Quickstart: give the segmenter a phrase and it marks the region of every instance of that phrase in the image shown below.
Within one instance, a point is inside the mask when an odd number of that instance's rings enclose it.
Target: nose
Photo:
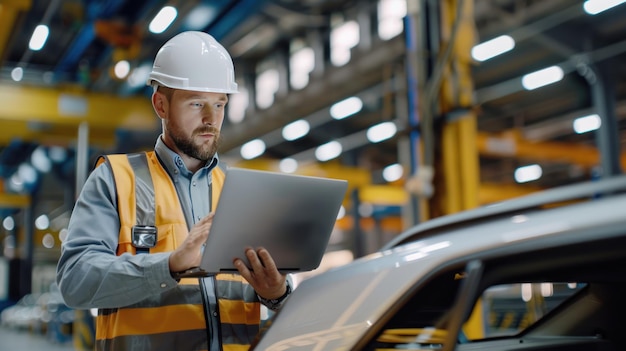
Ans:
[[[206,125],[213,125],[216,123],[217,117],[217,111],[216,111],[210,106],[205,106],[202,111],[202,123]]]

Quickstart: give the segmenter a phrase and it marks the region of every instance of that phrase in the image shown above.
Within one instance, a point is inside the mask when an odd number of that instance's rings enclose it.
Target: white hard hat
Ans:
[[[172,88],[195,91],[223,93],[238,93],[238,87],[234,77],[234,66],[230,55],[225,48],[210,35],[206,33],[197,31],[187,31],[179,34],[167,41],[157,52],[151,73],[146,84],[153,86],[157,84]]]

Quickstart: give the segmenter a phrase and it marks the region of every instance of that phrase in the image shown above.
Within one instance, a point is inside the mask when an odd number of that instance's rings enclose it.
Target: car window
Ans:
[[[559,282],[543,282],[539,283],[525,283],[503,284],[488,287],[472,305],[472,311],[457,338],[457,343],[461,344],[474,341],[498,337],[518,335],[539,321],[551,311],[564,304],[586,285],[585,283]],[[458,272],[453,274],[446,274],[431,282],[428,289],[421,290],[398,312],[372,344],[366,350],[380,350],[399,349],[408,350],[441,349],[448,332],[448,317],[452,310],[463,274]]]
[[[471,350],[480,350],[483,343],[486,350],[520,350],[525,347],[538,350],[579,349],[617,350],[626,348],[622,328],[626,307],[623,297],[626,292],[626,253],[624,238],[614,240],[582,243],[555,248],[508,255],[483,261],[484,269],[474,282],[478,289],[462,293],[463,285],[473,280],[466,277],[465,267],[458,266],[447,268],[416,284],[379,322],[362,342],[362,350],[443,350],[462,349],[471,345]],[[457,318],[459,305],[467,307],[461,316]],[[452,347],[444,344],[450,333],[455,334],[450,338]]]
[[[587,284],[583,283],[569,282],[542,282],[540,283],[522,283],[498,285],[490,287],[483,292],[480,299],[474,307],[473,318],[463,326],[464,334],[470,340],[501,336],[515,335],[532,325],[549,312],[564,302]]]
[[[424,287],[418,287],[416,292],[406,303],[398,302],[403,305],[386,324],[384,329],[377,338],[364,349],[368,350],[376,350],[424,348],[440,348],[447,334],[445,325],[447,316],[451,311],[465,275],[461,267],[433,277]]]

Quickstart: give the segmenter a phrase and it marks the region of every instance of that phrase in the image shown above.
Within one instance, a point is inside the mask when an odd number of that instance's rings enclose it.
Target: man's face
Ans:
[[[208,161],[216,154],[219,144],[221,127],[224,119],[225,107],[228,101],[227,95],[222,93],[196,92],[183,90],[173,90],[171,97],[167,103],[169,107],[164,109],[165,115],[163,129],[166,144],[179,153],[201,161]]]

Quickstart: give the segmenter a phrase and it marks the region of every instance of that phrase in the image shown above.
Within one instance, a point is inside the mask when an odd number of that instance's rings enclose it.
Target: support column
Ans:
[[[75,196],[78,197],[86,180],[89,169],[88,161],[89,153],[89,126],[88,122],[83,122],[78,126],[78,131],[76,151],[76,182],[75,187],[76,191]]]
[[[16,301],[27,294],[31,293],[32,287],[33,248],[33,221],[32,214],[33,208],[32,204],[27,207],[22,209],[20,213],[21,218],[14,216],[15,222],[15,226],[13,230],[13,234],[15,239],[15,247],[14,256],[8,261],[9,271],[9,279],[8,296],[11,301]]]
[[[601,119],[601,126],[596,132],[596,140],[600,154],[601,160],[602,177],[608,177],[621,174],[620,153],[620,145],[618,131],[618,126],[615,114],[615,83],[613,80],[610,69],[616,67],[607,61],[596,64],[594,70],[596,79],[589,82],[591,86],[592,100],[596,110]]]
[[[435,193],[438,198],[432,202],[439,207],[430,212],[433,216],[449,214],[473,208],[479,205],[478,191],[479,187],[479,159],[477,145],[476,116],[473,110],[473,93],[474,89],[471,69],[472,61],[470,54],[471,48],[476,43],[476,31],[473,16],[473,0],[446,0],[440,2],[441,28],[441,52],[429,85],[429,92],[439,91],[439,94],[427,94],[431,98],[439,97],[437,109],[438,120],[436,125],[441,125],[441,144],[434,144],[435,149],[440,148],[441,158],[435,158],[435,163],[440,163],[434,167],[439,172],[434,178],[444,181],[439,182]],[[442,81],[436,90],[439,77]]]
[[[419,56],[419,52],[424,52],[426,43],[425,36],[425,16],[423,10],[426,0],[421,0],[417,2],[408,1],[407,6],[407,15],[404,20],[405,34],[405,44],[406,50],[405,61],[407,116],[409,131],[408,137],[399,142],[400,148],[399,156],[407,169],[407,181],[416,176],[423,163],[422,146],[422,137],[420,131],[421,120],[419,94],[425,78],[425,70],[424,59]],[[403,210],[403,222],[407,228],[413,226],[427,219],[427,201],[413,192],[409,192],[410,196],[408,203]]]
[[[351,195],[352,209],[351,209],[353,221],[353,249],[354,257],[357,258],[364,256],[366,253],[364,233],[361,227],[361,217],[359,211],[360,202],[359,197],[359,192],[358,188],[353,189]]]

